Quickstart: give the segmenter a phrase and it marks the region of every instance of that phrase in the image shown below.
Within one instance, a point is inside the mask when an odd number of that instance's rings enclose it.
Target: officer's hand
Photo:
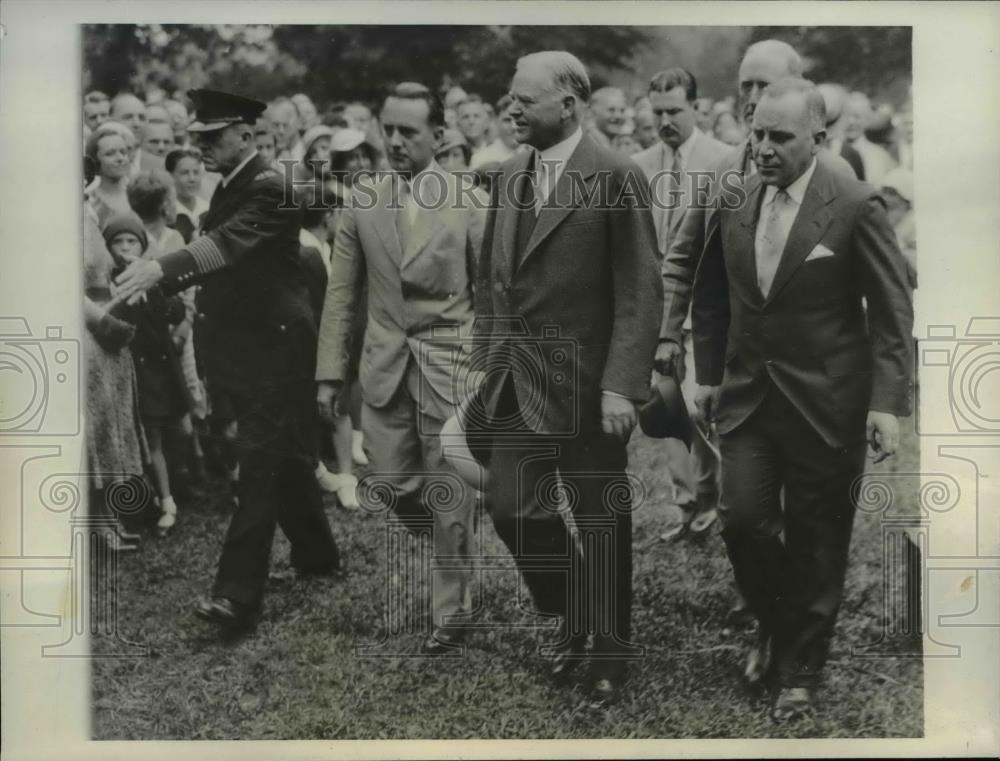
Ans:
[[[117,303],[123,300],[132,305],[140,300],[141,295],[150,288],[156,285],[163,278],[164,274],[160,264],[155,260],[135,259],[126,268],[115,280],[117,287],[113,300]]]
[[[662,375],[673,375],[677,359],[681,356],[682,350],[681,346],[677,343],[671,340],[664,340],[659,343],[656,350],[654,358],[654,369]]]
[[[335,381],[319,381],[317,389],[317,407],[320,418],[331,425],[335,423],[334,407],[343,385],[342,381],[337,380]]]
[[[695,411],[694,418],[703,428],[707,428],[713,421],[717,408],[721,386],[711,386],[697,385],[695,392]]]
[[[602,414],[602,427],[605,433],[615,435],[623,439],[627,440],[636,424],[637,416],[634,402],[626,398],[604,392],[601,400]]]
[[[900,438],[898,418],[888,413],[869,410],[867,415],[866,430],[869,447],[869,456],[876,463],[880,462],[893,455],[898,447]]]

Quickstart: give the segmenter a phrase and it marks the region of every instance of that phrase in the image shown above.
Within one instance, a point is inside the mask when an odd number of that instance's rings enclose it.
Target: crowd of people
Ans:
[[[566,487],[579,533],[609,517],[606,495],[625,479],[626,444],[655,379],[675,379],[694,424],[689,442],[664,438],[678,521],[662,538],[680,542],[720,524],[734,569],[737,607],[759,623],[746,665],[747,681],[776,685],[775,718],[791,718],[809,711],[839,603],[852,513],[848,488],[862,466],[865,441],[882,457],[895,449],[895,417],[907,414],[909,303],[916,284],[911,117],[838,84],[805,82],[801,58],[788,45],[772,40],[750,46],[739,68],[736,95],[713,100],[698,92],[696,73],[677,65],[652,74],[646,92],[632,99],[615,86],[592,91],[584,65],[566,52],[536,53],[519,60],[509,92],[494,104],[457,86],[439,92],[408,82],[362,102],[332,102],[300,93],[265,103],[217,91],[88,93],[83,101],[85,189],[84,257],[88,338],[88,437],[94,509],[109,514],[108,547],[136,551],[142,536],[117,521],[103,498],[111,477],[146,478],[152,485],[160,535],[170,535],[213,468],[228,481],[235,507],[212,594],[195,612],[226,630],[247,629],[259,614],[275,525],[288,534],[297,573],[330,573],[339,567],[339,552],[318,495],[330,491],[345,510],[359,508],[358,467],[381,476],[394,518],[418,533],[430,519],[435,558],[471,559],[476,551],[472,514],[480,491],[497,533],[516,559],[538,610],[561,622],[548,652],[552,676],[564,680],[586,662],[595,703],[612,702],[621,690],[631,643],[631,515],[612,509],[610,541],[578,539],[562,516],[539,504],[539,485],[557,476]],[[466,647],[472,571],[455,562],[435,568],[427,656]],[[698,172],[735,172],[763,221],[745,241],[735,237],[729,210],[698,201],[690,181]],[[514,362],[519,333],[503,333],[494,317],[521,319],[527,341],[554,326],[579,347],[568,375],[544,355],[536,377]],[[448,432],[458,430],[479,470],[478,484],[446,512],[426,505],[426,474],[467,475],[448,453]],[[596,204],[560,209],[556,201],[573,176],[586,184],[595,172],[611,179],[592,186]],[[583,585],[583,568],[610,575],[603,594]],[[636,177],[646,178],[632,204],[620,192]],[[749,265],[738,264],[736,244],[750,246]],[[487,348],[455,352],[455,337]],[[813,191],[828,193],[829,209],[812,203]],[[362,182],[375,204],[355,204]],[[471,188],[482,204],[456,203]],[[817,233],[799,222],[814,213]]]

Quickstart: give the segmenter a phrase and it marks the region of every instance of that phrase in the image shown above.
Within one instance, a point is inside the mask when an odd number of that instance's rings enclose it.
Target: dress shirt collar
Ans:
[[[801,206],[806,190],[815,171],[817,164],[815,156],[804,173],[784,189],[789,197],[797,206]],[[774,198],[778,191],[777,187],[772,185],[768,185],[765,191],[765,195],[763,201],[765,205],[770,203]]]
[[[568,138],[541,151],[537,151],[535,170],[539,171],[540,164],[538,159],[545,164],[546,168],[552,168],[558,173],[576,150],[583,136],[582,129],[578,127]]]
[[[225,177],[220,180],[220,184],[224,188],[236,177],[238,173],[258,155],[258,153],[255,149],[251,154],[247,156],[244,160]]]
[[[176,204],[176,210],[177,214],[187,217],[196,228],[198,225],[200,216],[209,209],[209,204],[201,196],[195,195],[194,200],[194,208],[190,209],[186,206],[178,201]]]
[[[699,134],[698,128],[693,128],[691,133],[688,138],[675,149],[661,141],[663,147],[664,163],[669,165],[673,161],[673,157],[675,153],[679,156],[683,165],[687,164],[695,143]]]

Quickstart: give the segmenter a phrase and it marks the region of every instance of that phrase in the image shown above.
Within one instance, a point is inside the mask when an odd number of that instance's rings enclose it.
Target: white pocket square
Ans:
[[[807,262],[818,259],[834,256],[834,252],[821,244],[817,244],[804,261]]]

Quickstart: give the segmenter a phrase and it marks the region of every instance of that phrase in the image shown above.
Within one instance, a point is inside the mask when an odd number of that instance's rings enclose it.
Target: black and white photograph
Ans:
[[[36,654],[70,665],[81,714],[72,729],[93,751],[177,741],[320,741],[341,757],[409,757],[428,740],[445,755],[480,753],[473,741],[538,740],[538,747],[495,746],[505,757],[548,755],[544,741],[739,741],[713,751],[730,755],[818,752],[754,741],[882,741],[881,754],[919,753],[941,730],[942,673],[952,662],[988,683],[997,666],[997,520],[986,507],[996,494],[1000,313],[975,290],[973,257],[985,257],[982,216],[922,191],[941,176],[928,138],[971,96],[1000,118],[996,94],[950,78],[919,53],[932,25],[874,4],[871,23],[837,23],[828,12],[786,24],[777,4],[756,4],[757,13],[670,14],[670,4],[645,4],[641,22],[622,5],[558,3],[548,18],[525,3],[409,5],[316,3],[277,5],[214,3],[193,18],[148,4],[131,18],[120,3],[65,24],[77,69],[58,93],[61,170],[45,179],[59,188],[60,288],[48,297],[80,315],[75,324],[7,306],[0,315],[0,451],[15,507],[4,526],[5,641],[51,627]],[[997,196],[997,147],[970,155],[992,133],[988,121],[955,136],[953,170]],[[582,743],[569,755],[678,755],[676,750]],[[968,220],[977,244],[941,249],[949,217]],[[996,725],[959,730],[968,751],[996,750]],[[971,283],[967,307],[948,321],[933,304],[962,305],[958,277]],[[977,683],[964,697],[989,712],[996,690]],[[924,95],[944,80],[961,86],[952,104]],[[997,41],[998,13],[990,13],[980,39]],[[336,741],[394,741],[341,751]],[[48,252],[44,227],[26,239]]]

